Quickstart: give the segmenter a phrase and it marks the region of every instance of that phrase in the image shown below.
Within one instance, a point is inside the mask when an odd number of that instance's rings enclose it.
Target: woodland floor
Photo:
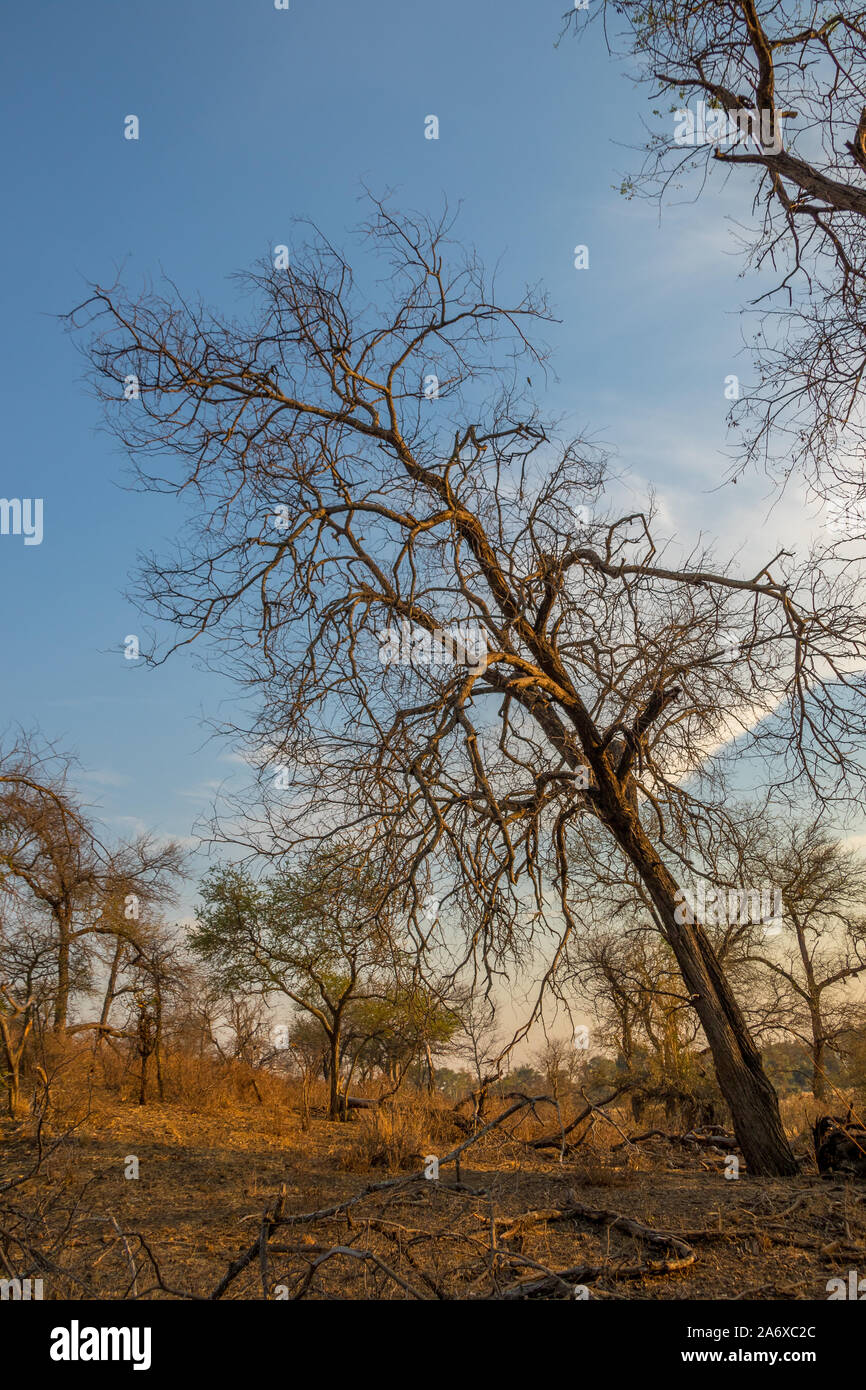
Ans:
[[[341,1215],[276,1229],[270,1242],[266,1278],[291,1298],[497,1298],[519,1281],[586,1266],[591,1298],[648,1300],[827,1299],[827,1280],[866,1265],[866,1184],[822,1179],[814,1172],[786,1181],[741,1177],[726,1181],[724,1154],[683,1149],[662,1140],[614,1149],[616,1131],[603,1148],[595,1135],[565,1157],[529,1151],[524,1140],[544,1132],[535,1121],[519,1119],[512,1135],[499,1131],[466,1152],[459,1185],[451,1163],[437,1182],[422,1181],[370,1194]],[[134,1263],[139,1297],[209,1296],[237,1256],[257,1240],[264,1214],[285,1184],[284,1215],[311,1213],[417,1169],[425,1153],[446,1153],[462,1136],[443,1128],[420,1154],[406,1154],[403,1166],[388,1168],[368,1119],[338,1125],[315,1113],[306,1133],[297,1114],[270,1104],[236,1104],[216,1112],[156,1101],[145,1106],[102,1097],[45,1158],[39,1174],[6,1194],[0,1220],[15,1241],[21,1234],[55,1266],[45,1277],[45,1298],[120,1298],[129,1296]],[[638,1233],[580,1215],[550,1220],[549,1209],[577,1205],[631,1219],[686,1244],[695,1260],[686,1267],[641,1273],[660,1253]],[[0,1185],[30,1169],[36,1150],[31,1126],[6,1120],[0,1124]],[[262,1299],[262,1265],[257,1253],[224,1293],[225,1298]],[[534,1296],[575,1297],[569,1278]],[[125,1178],[129,1155],[138,1158],[139,1178]],[[369,1258],[335,1253],[336,1247],[369,1253]],[[542,1212],[511,1227],[507,1218]],[[308,1271],[319,1255],[325,1255],[307,1286]]]

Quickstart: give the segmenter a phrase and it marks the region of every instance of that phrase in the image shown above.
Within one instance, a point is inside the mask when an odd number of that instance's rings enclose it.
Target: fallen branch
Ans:
[[[634,1088],[634,1082],[626,1082],[616,1088],[609,1096],[595,1104],[590,1104],[558,1134],[545,1136],[528,1142],[529,1147],[534,1149],[561,1148],[564,1136],[570,1133],[585,1120],[594,1114],[602,1111],[604,1107],[612,1103],[621,1095]]]
[[[612,1151],[625,1147],[626,1143],[633,1145],[658,1137],[670,1143],[686,1146],[705,1146],[733,1150],[737,1148],[737,1141],[733,1136],[723,1135],[707,1135],[697,1134],[691,1131],[684,1135],[673,1134],[657,1129],[653,1129],[642,1134],[632,1136],[610,1147]]]
[[[269,1240],[278,1227],[308,1224],[342,1215],[370,1195],[395,1192],[401,1189],[427,1180],[425,1168],[422,1168],[406,1176],[369,1185],[353,1196],[316,1211],[282,1216],[285,1191],[284,1187],[272,1215],[263,1221],[260,1233],[256,1240],[230,1264],[226,1273],[208,1296],[209,1301],[218,1300],[257,1256],[262,1259],[260,1247],[262,1241]],[[500,1125],[514,1113],[544,1101],[550,1101],[550,1097],[530,1097],[521,1095],[519,1099],[476,1133],[465,1139],[440,1160],[440,1168],[452,1162],[456,1164],[459,1173],[459,1158],[464,1151]]]
[[[665,1254],[660,1258],[625,1264],[609,1262],[599,1265],[579,1265],[560,1271],[551,1271],[539,1279],[521,1281],[511,1286],[499,1296],[504,1299],[519,1299],[544,1296],[565,1288],[570,1292],[575,1284],[586,1284],[604,1276],[615,1279],[634,1279],[680,1272],[693,1264],[698,1257],[688,1244],[674,1234],[658,1232],[629,1217],[574,1202],[567,1207],[531,1211],[514,1218],[500,1218],[500,1222],[508,1228],[501,1232],[501,1240],[507,1240],[527,1225],[545,1224],[579,1218],[631,1235]]]
[[[335,1257],[346,1257],[372,1264],[400,1287],[417,1299],[424,1300],[424,1294],[417,1290],[404,1278],[390,1267],[372,1250],[359,1250],[352,1247],[335,1246],[314,1257],[307,1272],[293,1296],[293,1301],[299,1300],[308,1290],[318,1269],[327,1261]]]

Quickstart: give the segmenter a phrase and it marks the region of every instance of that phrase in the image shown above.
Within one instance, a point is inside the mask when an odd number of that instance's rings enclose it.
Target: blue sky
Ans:
[[[151,0],[147,6],[52,0],[7,14],[3,83],[7,209],[0,267],[5,320],[3,496],[44,498],[44,541],[27,548],[20,537],[0,537],[0,579],[3,595],[0,724],[35,725],[78,753],[86,771],[81,784],[117,834],[143,826],[187,837],[221,780],[242,774],[225,749],[207,740],[200,716],[224,713],[231,689],[184,654],[153,671],[123,660],[123,638],[143,628],[123,594],[138,551],[161,548],[181,521],[176,502],[123,491],[124,463],[81,382],[83,363],[55,318],[83,298],[87,279],[110,284],[119,267],[132,285],[166,271],[183,289],[227,307],[233,296],[225,277],[290,238],[292,218],[309,215],[337,240],[362,218],[361,181],[412,208],[464,205],[457,231],[490,264],[499,260],[504,286],[544,281],[563,323],[548,335],[557,350],[549,403],[619,451],[621,466],[658,487],[664,518],[684,535],[708,532],[770,554],[804,523],[796,497],[768,516],[760,479],[714,494],[724,472],[725,374],[745,370],[737,311],[747,292],[724,213],[748,206],[728,195],[666,212],[621,197],[613,186],[640,161],[635,152],[649,103],[602,47],[600,33],[555,47],[564,0],[441,0],[424,6],[400,0],[292,0],[289,11],[276,11],[271,0]],[[590,268],[574,271],[573,247],[589,245]],[[122,138],[127,114],[140,118],[139,141]],[[439,141],[423,138],[428,114],[440,118]]]

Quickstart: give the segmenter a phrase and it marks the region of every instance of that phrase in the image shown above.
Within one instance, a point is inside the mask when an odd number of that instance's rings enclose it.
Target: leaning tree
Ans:
[[[145,566],[144,601],[187,642],[203,638],[245,685],[247,757],[257,757],[268,789],[261,842],[264,848],[330,835],[346,824],[394,869],[416,945],[430,944],[452,919],[465,928],[465,953],[491,975],[506,962],[545,955],[551,975],[581,914],[571,890],[574,866],[613,852],[643,885],[684,978],[751,1172],[787,1174],[797,1170],[755,1042],[700,921],[681,921],[679,879],[725,813],[725,750],[771,756],[775,779],[839,794],[861,775],[857,735],[866,624],[852,581],[782,552],[748,571],[658,535],[652,508],[623,516],[606,493],[605,460],[543,421],[526,370],[544,375],[544,357],[528,335],[546,309],[532,291],[506,309],[476,259],[451,243],[449,222],[398,216],[375,199],[359,254],[375,285],[357,282],[346,256],[314,229],[286,267],[267,260],[242,279],[247,314],[222,317],[169,287],[139,294],[97,287],[71,319],[85,333],[95,386],[145,488],[169,490],[192,505],[176,554]]]

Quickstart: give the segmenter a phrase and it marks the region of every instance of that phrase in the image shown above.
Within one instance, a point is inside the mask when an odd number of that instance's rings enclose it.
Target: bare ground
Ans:
[[[284,1219],[349,1201],[368,1186],[410,1177],[428,1154],[444,1154],[462,1139],[442,1118],[426,1116],[427,1138],[419,1153],[395,1155],[370,1119],[337,1125],[314,1113],[308,1132],[285,1106],[236,1103],[215,1111],[162,1102],[144,1105],[102,1097],[47,1157],[38,1175],[7,1194],[6,1235],[22,1235],[47,1258],[45,1298],[210,1296],[242,1251],[250,1258],[223,1293],[226,1298],[262,1299],[264,1282],[275,1297],[408,1298],[574,1297],[577,1284],[588,1289],[590,1298],[652,1300],[827,1299],[827,1280],[866,1266],[866,1184],[824,1180],[809,1171],[793,1181],[725,1177],[724,1154],[683,1149],[662,1140],[613,1148],[619,1137],[611,1128],[606,1146],[596,1134],[564,1158],[531,1151],[522,1140],[542,1132],[535,1121],[518,1118],[511,1135],[498,1130],[467,1151],[458,1184],[450,1163],[437,1181],[420,1180],[370,1193],[337,1215],[291,1224]],[[0,1131],[0,1183],[25,1174],[34,1160],[33,1126],[7,1120]],[[263,1218],[284,1186],[283,1222],[269,1233],[266,1267],[256,1246]],[[675,1239],[668,1249],[649,1240],[640,1227]],[[138,1178],[125,1177],[133,1157],[138,1160]]]

